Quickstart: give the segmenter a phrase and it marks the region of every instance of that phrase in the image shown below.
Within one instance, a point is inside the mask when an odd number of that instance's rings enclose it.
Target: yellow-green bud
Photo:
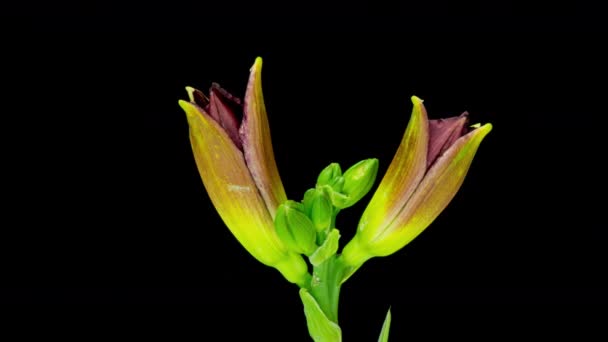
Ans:
[[[362,198],[372,187],[376,177],[378,169],[378,160],[374,158],[370,158],[359,162],[349,168],[344,174],[344,185],[341,192],[349,198],[344,204],[344,208],[352,206]]]
[[[288,249],[296,253],[310,255],[316,250],[316,231],[315,227],[304,211],[304,206],[300,203],[289,200],[279,206],[274,221],[276,231],[279,238],[284,242]]]
[[[317,179],[317,183],[316,184],[317,186],[330,185],[335,179],[336,178],[342,175],[342,172],[339,164],[337,163],[331,163],[331,164],[321,171]]]
[[[331,202],[329,198],[324,191],[317,189],[310,189],[305,194],[303,202],[306,214],[307,214],[313,223],[317,231],[320,232],[328,228],[331,223],[332,215],[332,210],[333,210]]]

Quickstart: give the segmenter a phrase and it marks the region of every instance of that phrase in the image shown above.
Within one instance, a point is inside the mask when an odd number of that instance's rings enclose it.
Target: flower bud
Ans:
[[[345,280],[366,261],[373,257],[390,255],[407,245],[429,226],[451,201],[461,186],[478,149],[485,136],[492,130],[492,124],[481,125],[470,130],[466,129],[467,121],[466,112],[457,117],[435,120],[429,120],[421,99],[412,96],[414,106],[410,120],[394,158],[363,214],[354,237],[342,250],[341,259],[348,269],[343,278]]]
[[[323,231],[330,226],[332,218],[332,205],[330,200],[323,190],[316,189],[310,189],[305,193],[304,200],[304,206],[306,214],[309,216],[315,227],[317,232]]]
[[[329,185],[338,177],[342,175],[342,172],[339,164],[337,163],[331,163],[331,164],[321,171],[317,179],[317,181],[316,185],[318,186]]]
[[[376,177],[378,169],[378,160],[374,158],[370,158],[359,162],[349,168],[343,175],[344,183],[341,193],[347,196],[347,200],[342,204],[342,208],[350,207],[360,200],[371,189]]]
[[[312,254],[316,249],[316,230],[314,225],[305,213],[304,206],[300,203],[289,200],[279,206],[274,222],[276,231],[279,238],[290,250],[296,253],[308,255]]]

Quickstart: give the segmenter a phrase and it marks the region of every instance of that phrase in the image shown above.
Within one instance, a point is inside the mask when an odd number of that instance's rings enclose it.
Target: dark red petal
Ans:
[[[190,95],[190,101],[209,113],[209,98],[206,97],[204,93],[197,89],[189,87],[187,87],[188,91]],[[213,118],[218,122],[219,118]]]
[[[223,89],[218,84],[213,83],[210,90],[209,111],[210,115],[218,122],[238,148],[242,151],[242,141],[238,132],[242,115],[242,107],[240,99],[233,96]]]
[[[211,86],[211,90],[216,92],[232,106],[238,107],[238,108],[242,109],[242,100],[239,98],[233,95],[226,90],[222,88],[219,84],[214,82]]]
[[[427,170],[437,158],[440,155],[447,149],[460,137],[465,133],[465,126],[468,120],[468,113],[466,112],[457,117],[435,120],[429,120],[429,145],[427,157]]]

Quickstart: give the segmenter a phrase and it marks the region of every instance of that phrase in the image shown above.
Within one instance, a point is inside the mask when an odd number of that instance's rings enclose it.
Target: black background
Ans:
[[[397,254],[368,262],[342,289],[340,319],[346,340],[375,340],[389,305],[393,312],[392,340],[404,340],[415,334],[486,339],[490,336],[557,336],[567,331],[588,332],[599,326],[594,319],[572,323],[587,311],[582,305],[607,303],[606,261],[608,240],[602,216],[605,202],[603,122],[606,91],[605,34],[601,12],[583,4],[497,2],[464,3],[372,4],[361,2],[293,5],[174,3],[170,7],[143,3],[120,5],[92,3],[20,6],[4,11],[3,139],[5,162],[1,301],[13,303],[96,304],[139,304],[125,311],[110,308],[111,318],[94,321],[92,332],[126,326],[134,336],[162,330],[206,339],[221,332],[230,341],[244,333],[267,340],[306,340],[307,333],[296,287],[285,282],[277,272],[258,263],[237,243],[214,210],[197,173],[189,145],[186,119],[176,100],[186,98],[185,85],[206,89],[214,80],[238,96],[243,96],[249,68],[257,55],[264,58],[263,84],[277,163],[289,197],[298,199],[325,165],[335,161],[345,167],[363,158],[378,157],[383,175],[399,143],[411,111],[410,95],[422,97],[432,119],[469,112],[473,122],[491,122],[495,127],[482,144],[460,192],[430,228]],[[369,196],[338,220],[344,241],[351,237]],[[146,304],[182,304],[189,310],[150,308]],[[130,317],[155,317],[135,325]],[[166,323],[177,316],[178,327]]]

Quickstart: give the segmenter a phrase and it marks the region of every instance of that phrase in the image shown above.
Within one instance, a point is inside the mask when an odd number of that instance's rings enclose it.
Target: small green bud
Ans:
[[[315,226],[318,233],[328,228],[331,223],[333,209],[331,201],[329,197],[328,192],[334,191],[327,185],[321,188],[314,188],[306,191],[303,200],[304,210]]]
[[[311,188],[306,191],[303,198],[302,203],[304,207],[304,212],[310,217],[313,199],[316,197],[316,193],[321,190],[315,188]]]
[[[333,211],[332,203],[327,192],[333,191],[329,186],[325,186],[320,189],[313,188],[306,191],[303,200],[304,210],[315,226],[317,232],[321,232],[330,227]]]
[[[310,212],[310,217],[318,233],[328,228],[331,223],[332,218],[332,214],[333,208],[330,200],[323,191],[317,191],[312,199],[311,207]]]
[[[310,261],[313,266],[318,266],[332,256],[336,254],[339,246],[339,241],[340,235],[338,229],[332,229],[323,243],[309,258]]]
[[[304,212],[304,206],[300,203],[289,200],[279,206],[276,213],[274,224],[278,236],[291,251],[301,254],[310,255],[316,250],[316,229],[312,222]]]
[[[342,172],[339,164],[337,163],[331,163],[331,164],[321,171],[317,179],[317,183],[316,184],[317,186],[330,185],[331,182],[337,177],[341,176]]]
[[[372,187],[376,177],[378,169],[378,160],[375,158],[371,158],[359,162],[349,168],[344,174],[344,186],[341,192],[348,197],[348,201],[345,203],[346,207],[350,207],[360,200]]]

